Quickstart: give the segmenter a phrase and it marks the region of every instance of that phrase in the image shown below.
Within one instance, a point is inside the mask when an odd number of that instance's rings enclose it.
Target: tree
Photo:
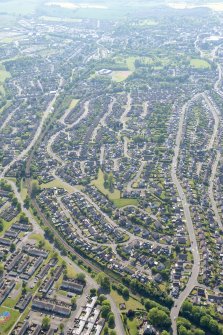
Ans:
[[[104,335],[108,335],[109,329],[108,331],[108,327],[107,324],[104,328]]]
[[[205,335],[205,332],[203,330],[196,328],[194,331],[194,335]]]
[[[101,272],[99,273],[98,274],[96,280],[97,282],[101,287],[104,291],[109,292],[110,292],[110,281],[108,277],[102,272]]]
[[[43,330],[48,330],[50,326],[50,319],[46,316],[45,316],[42,321],[42,326]]]
[[[122,292],[123,297],[127,300],[129,297],[129,290],[126,288],[124,288]]]
[[[4,267],[3,263],[0,263],[0,277],[3,275],[4,271]]]
[[[40,240],[38,244],[38,248],[41,249],[44,247],[45,243],[45,241],[44,240]]]
[[[102,303],[105,299],[106,301],[106,296],[104,294],[100,294],[98,298],[99,302]]]
[[[84,284],[86,283],[86,275],[83,273],[79,273],[76,275],[76,279]]]
[[[135,313],[136,312],[131,309],[129,309],[126,315],[127,315],[127,317],[131,319],[132,318],[134,318],[135,314]]]
[[[16,247],[14,243],[13,242],[10,246],[10,252],[13,253],[16,249]]]
[[[101,314],[102,318],[107,319],[108,319],[109,315],[111,311],[111,307],[108,305],[103,305],[101,309]]]
[[[188,332],[188,331],[185,327],[181,325],[178,330],[179,335],[189,335]]]
[[[210,319],[209,325],[209,329],[211,333],[216,334],[218,333],[218,324],[216,320],[212,319]]]
[[[32,184],[32,190],[31,194],[32,198],[34,198],[39,194],[40,190],[40,189],[39,185],[37,181],[34,181]]]
[[[161,335],[170,335],[168,331],[164,330],[165,331],[162,331]]]
[[[205,329],[206,331],[209,327],[210,317],[207,315],[205,315],[201,317],[200,322],[201,327]]]
[[[110,335],[116,335],[116,332],[113,330],[111,330],[110,333]]]
[[[45,227],[44,230],[44,234],[47,239],[51,241],[55,240],[54,239],[54,234],[52,232],[49,227]]]
[[[0,232],[2,232],[4,228],[4,224],[2,219],[0,219]]]
[[[59,326],[60,332],[63,333],[64,329],[64,324],[62,322]]]
[[[192,312],[193,305],[188,301],[185,301],[182,306],[182,311],[183,315],[184,313],[188,313],[187,314]]]
[[[157,327],[163,329],[161,328],[165,328],[170,327],[171,323],[170,317],[163,311],[158,308],[159,307],[155,307],[151,309],[148,314],[148,317],[152,324]]]
[[[23,279],[22,286],[22,295],[25,295],[27,291],[27,284]]]
[[[72,309],[75,309],[76,307],[76,298],[74,295],[71,299]]]
[[[27,195],[24,201],[24,207],[28,209],[30,206],[30,200],[28,196]]]
[[[109,328],[112,328],[112,330],[115,326],[115,321],[114,314],[112,313],[110,313],[108,319],[108,324]]]
[[[106,300],[103,300],[102,305],[109,305],[110,307],[110,301],[108,299],[104,299]]]
[[[20,217],[19,221],[24,224],[28,224],[29,222],[28,218],[23,211],[20,215]]]
[[[96,296],[96,292],[97,292],[95,288],[91,288],[93,289],[90,289],[90,294],[92,297]]]

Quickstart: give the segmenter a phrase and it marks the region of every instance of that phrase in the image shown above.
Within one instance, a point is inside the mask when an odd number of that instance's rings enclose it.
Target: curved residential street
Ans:
[[[209,181],[208,193],[211,201],[212,208],[214,212],[215,216],[215,218],[219,226],[219,228],[223,229],[223,227],[215,199],[214,192],[214,181],[216,176],[218,164],[220,160],[221,156],[220,152],[218,149],[216,155],[214,162],[212,166],[211,175]],[[209,98],[206,94],[203,94],[205,100],[209,108],[212,113],[215,123],[214,126],[214,130],[212,136],[212,138],[209,144],[208,149],[214,149],[214,144],[216,140],[219,128],[220,120],[218,111]]]
[[[176,170],[182,136],[182,131],[184,120],[185,115],[189,104],[191,100],[189,102],[185,103],[182,109],[176,141],[176,145],[174,151],[174,155],[172,163],[172,168],[171,173],[172,179],[177,189],[180,199],[181,199],[185,217],[187,229],[191,246],[191,249],[193,257],[193,264],[192,268],[191,275],[184,289],[179,296],[175,301],[173,308],[171,310],[171,318],[173,335],[177,335],[177,329],[176,320],[179,314],[180,309],[183,303],[197,283],[197,280],[200,269],[200,257],[197,244],[195,232],[193,224],[191,217],[190,210],[184,191],[178,178]],[[200,95],[195,95],[192,100],[194,100]]]
[[[63,79],[60,79],[60,83],[58,88],[53,98],[49,104],[47,108],[43,113],[40,123],[37,129],[33,138],[27,147],[16,157],[7,165],[5,167],[2,172],[0,176],[1,178],[5,176],[5,175],[13,165],[16,162],[23,159],[29,152],[33,147],[38,139],[43,129],[44,124],[46,120],[52,111],[52,108],[56,100],[60,93],[60,89],[63,83]]]

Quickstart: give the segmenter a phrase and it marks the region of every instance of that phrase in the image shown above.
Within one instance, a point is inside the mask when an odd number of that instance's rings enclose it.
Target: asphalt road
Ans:
[[[185,288],[176,300],[170,314],[171,318],[173,335],[177,335],[177,329],[176,320],[179,314],[180,309],[183,303],[197,283],[197,280],[200,269],[200,257],[197,244],[195,232],[193,224],[191,217],[189,206],[184,192],[176,173],[177,163],[179,155],[182,136],[182,130],[186,111],[191,100],[189,102],[185,103],[182,109],[176,141],[176,145],[174,151],[174,157],[173,157],[171,173],[172,179],[177,189],[180,199],[181,199],[185,217],[186,221],[186,225],[190,241],[193,258],[193,265],[191,275],[187,283]],[[193,99],[194,100],[200,95],[195,95]]]

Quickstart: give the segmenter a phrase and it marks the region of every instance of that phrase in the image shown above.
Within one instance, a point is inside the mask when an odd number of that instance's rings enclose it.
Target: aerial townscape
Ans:
[[[223,2],[195,0],[169,2],[165,0],[54,0],[0,0],[0,335],[223,335]]]

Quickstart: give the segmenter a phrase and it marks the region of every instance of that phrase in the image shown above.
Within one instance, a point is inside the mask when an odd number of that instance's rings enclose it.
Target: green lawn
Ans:
[[[136,57],[131,56],[133,57],[128,57],[126,60],[127,65],[130,71],[134,71],[135,69],[135,60],[138,58]]]
[[[127,318],[127,326],[129,329],[129,334],[132,335],[138,335],[139,333],[138,329],[137,328],[137,327],[139,324],[138,320],[135,318],[131,320]]]
[[[103,170],[99,170],[98,178],[90,183],[93,185],[98,188],[98,190],[108,197],[111,200],[120,199],[120,191],[116,189],[115,188],[114,192],[110,192],[109,190],[104,187],[104,175],[102,171]]]
[[[206,61],[201,59],[191,59],[190,64],[190,66],[195,68],[202,69],[206,69],[210,68],[210,64]]]
[[[129,334],[132,335],[138,335],[139,333],[137,327],[139,324],[136,318],[135,318],[131,320],[129,319],[127,319],[127,326],[129,329]]]
[[[137,199],[135,199],[121,198],[121,194],[119,190],[115,189],[114,188],[114,192],[110,192],[109,190],[104,187],[104,175],[102,171],[103,170],[99,170],[98,178],[90,183],[95,186],[98,190],[106,196],[113,202],[116,207],[120,208],[125,206],[132,205],[138,206],[138,202]]]
[[[5,68],[1,63],[0,66],[0,82],[3,83],[4,83],[5,80],[10,77],[10,73],[8,71],[7,72]]]
[[[69,109],[70,111],[78,104],[79,100],[77,99],[72,99],[71,104],[70,102]]]
[[[26,196],[27,196],[28,192],[27,188],[26,188],[24,183],[22,179],[21,182],[21,193],[20,191],[22,199],[25,200]]]
[[[8,307],[10,308],[14,308],[15,306],[19,300],[21,296],[21,292],[19,292],[15,299],[9,298],[6,299],[3,305]]]
[[[67,192],[71,193],[73,192],[73,188],[66,183],[63,183],[61,180],[55,179],[53,180],[52,181],[45,184],[42,184],[40,185],[41,189],[50,188],[54,188],[54,187],[58,188],[62,188],[66,190]]]
[[[137,199],[127,198],[122,198],[118,199],[114,199],[113,202],[116,207],[120,208],[131,205],[138,206],[138,201]]]
[[[125,301],[123,297],[120,295],[119,295],[117,291],[113,290],[111,291],[111,295],[118,308],[121,303],[125,303],[126,307],[126,311],[130,309],[134,310],[139,309],[144,309],[144,306],[139,301],[134,299],[131,297],[129,297],[129,300]]]
[[[127,79],[132,73],[131,71],[113,71],[112,76],[112,80],[117,82],[121,82]]]
[[[9,333],[9,332],[16,322],[20,314],[18,313],[20,312],[13,309],[1,306],[0,309],[0,319],[1,321],[1,317],[2,313],[7,312],[11,313],[10,314],[10,319],[4,323],[2,324],[0,324],[0,334],[3,335],[8,335]]]
[[[4,234],[12,225],[14,223],[19,220],[19,216],[20,214],[17,215],[17,216],[10,221],[8,222],[3,219],[3,230],[4,231],[0,232],[0,237],[4,235]]]

